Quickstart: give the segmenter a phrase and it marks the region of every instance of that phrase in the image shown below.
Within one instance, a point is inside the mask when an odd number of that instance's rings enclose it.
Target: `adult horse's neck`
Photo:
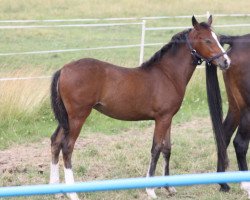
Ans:
[[[174,85],[177,90],[182,94],[184,94],[187,85],[195,69],[196,65],[193,64],[193,59],[190,50],[187,45],[186,40],[185,34],[189,34],[190,30],[188,30],[174,36],[170,42],[166,45],[159,51],[148,61],[144,63],[141,67],[145,69],[149,69],[153,70],[156,69],[160,69],[166,76]]]

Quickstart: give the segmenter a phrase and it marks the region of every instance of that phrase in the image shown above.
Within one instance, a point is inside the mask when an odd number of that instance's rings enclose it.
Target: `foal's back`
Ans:
[[[64,66],[61,71],[59,90],[62,97],[65,100],[64,103],[68,111],[73,113],[76,110],[83,109],[87,107],[92,107],[108,116],[123,120],[139,120],[154,119],[156,115],[169,109],[174,106],[170,102],[175,103],[179,101],[174,101],[171,99],[178,97],[174,88],[171,83],[158,68],[145,69],[141,67],[131,69],[117,66],[109,63],[94,59],[86,58],[72,62]],[[79,107],[75,108],[71,108],[71,104],[68,102],[76,102]]]

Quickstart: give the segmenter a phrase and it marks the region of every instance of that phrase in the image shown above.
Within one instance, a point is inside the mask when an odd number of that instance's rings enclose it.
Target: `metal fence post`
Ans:
[[[207,10],[206,14],[207,20],[210,16],[210,12],[208,11]]]

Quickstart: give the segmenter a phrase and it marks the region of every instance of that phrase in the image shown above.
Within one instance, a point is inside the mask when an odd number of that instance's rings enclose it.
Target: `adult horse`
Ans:
[[[250,53],[250,34],[247,35],[239,36],[230,36],[220,35],[220,42],[222,45],[227,44],[229,45],[228,55],[231,60],[231,67],[223,73],[223,76],[226,89],[229,106],[227,114],[222,124],[222,112],[221,99],[216,70],[216,66],[207,66],[207,88],[210,111],[213,123],[214,131],[218,133],[219,132],[224,135],[225,141],[225,146],[219,148],[227,148],[230,142],[232,136],[236,129],[238,129],[233,142],[236,154],[239,171],[247,171],[248,169],[246,158],[250,137],[250,61],[249,57]],[[219,172],[225,172],[227,165],[227,161],[223,163],[220,159],[218,159],[217,170]],[[241,188],[247,191],[250,199],[250,183],[244,182],[241,184]],[[223,191],[227,191],[231,188],[226,184],[220,184]],[[216,145],[220,145],[219,141]]]
[[[229,68],[230,60],[219,43],[215,34],[211,29],[212,17],[211,15],[207,22],[198,23],[194,16],[192,19],[193,28],[184,31],[177,34],[149,60],[139,67],[131,69],[120,67],[104,62],[90,58],[83,59],[66,64],[65,66],[54,74],[51,87],[51,98],[53,111],[58,122],[58,126],[51,138],[51,149],[52,157],[50,183],[59,183],[59,171],[58,160],[60,151],[62,150],[64,164],[65,180],[67,184],[74,183],[71,160],[74,145],[83,124],[93,108],[106,115],[116,119],[136,121],[139,120],[155,120],[155,127],[151,152],[151,160],[148,171],[147,176],[153,176],[155,172],[156,166],[161,151],[165,161],[165,175],[169,175],[169,162],[171,150],[170,135],[170,130],[172,119],[181,106],[187,85],[197,65],[202,59],[210,61],[224,69]],[[156,199],[155,193],[153,189],[147,189],[148,195]],[[68,195],[73,200],[79,199],[74,192]],[[165,187],[171,192],[175,192],[174,188]]]

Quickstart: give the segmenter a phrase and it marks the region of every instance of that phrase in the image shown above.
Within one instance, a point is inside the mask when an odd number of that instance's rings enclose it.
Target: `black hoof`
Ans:
[[[229,192],[230,188],[228,184],[221,184],[221,186],[220,191],[223,192]]]

